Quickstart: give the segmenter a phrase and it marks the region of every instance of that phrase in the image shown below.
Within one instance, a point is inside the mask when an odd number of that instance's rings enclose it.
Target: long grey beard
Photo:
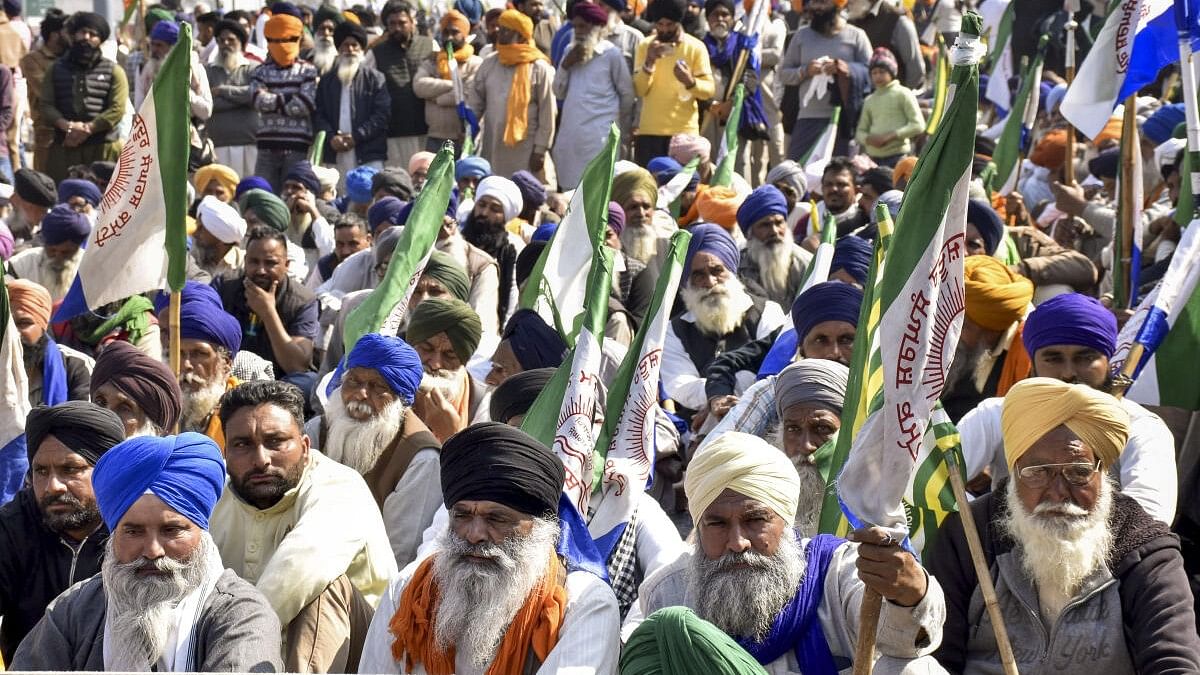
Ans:
[[[41,281],[54,300],[65,296],[74,280],[77,271],[78,259],[56,260],[44,255],[39,266]]]
[[[337,76],[343,87],[349,87],[358,71],[363,59],[361,54],[352,55],[348,56],[339,54],[335,60]]]
[[[946,377],[946,388],[949,389],[974,378],[977,366],[989,351],[984,345],[970,346],[960,341],[957,347],[955,355]]]
[[[596,48],[604,38],[606,32],[602,27],[597,27],[592,30],[585,36],[581,39],[577,37],[574,41],[574,46],[581,47],[583,51],[581,63],[586,63],[594,58]]]
[[[810,538],[816,535],[823,505],[826,486],[825,481],[810,455],[799,454],[790,457],[800,479],[800,491],[794,526],[799,531],[802,538]],[[765,438],[770,445],[786,453],[782,435],[782,422],[768,432]]]
[[[730,277],[726,282],[708,289],[692,288],[688,286],[681,287],[680,292],[687,310],[693,313],[696,319],[696,325],[707,335],[720,337],[731,333],[740,323],[753,302],[740,281],[735,277]]]
[[[627,225],[621,232],[620,237],[624,254],[629,257],[644,263],[648,263],[657,255],[658,235],[651,224],[632,226]]]
[[[508,626],[535,586],[547,571],[548,558],[558,539],[558,525],[551,521],[535,517],[529,536],[507,539],[499,545],[488,543],[473,545],[448,528],[440,537],[433,570],[441,595],[435,614],[435,639],[439,649],[447,652],[452,646],[458,655],[468,658],[474,665],[482,667],[492,661]],[[464,558],[468,554],[492,559],[490,564]]]
[[[454,400],[460,396],[461,368],[455,370],[441,369],[431,372],[426,371],[419,386],[419,391],[426,392],[437,390],[447,399]]]
[[[226,50],[221,47],[218,51],[218,60],[221,66],[229,73],[231,73],[244,64],[246,61],[243,55],[238,50]]]
[[[183,396],[180,424],[183,431],[202,431],[208,418],[214,411],[226,391],[226,383],[224,379],[219,377],[208,383],[193,373],[188,373],[180,375],[180,383]]]
[[[750,550],[740,553],[727,552],[720,558],[709,561],[698,545],[692,555],[689,576],[690,593],[695,600],[697,614],[731,636],[759,641],[767,635],[775,619],[796,593],[806,566],[802,551],[791,532],[785,531],[775,554],[770,557]],[[738,564],[747,564],[747,568],[737,568]]]
[[[759,272],[759,281],[770,297],[781,296],[787,294],[793,254],[793,241],[789,230],[782,240],[768,244],[753,237],[749,238],[746,249],[746,253],[757,265]]]
[[[339,390],[331,396],[324,412],[329,423],[327,437],[321,452],[330,458],[352,468],[364,475],[373,469],[384,451],[396,437],[403,423],[406,409],[404,402],[398,399],[391,402],[378,414],[365,421],[356,420],[349,415],[350,408],[357,412],[371,412],[370,405],[357,400],[345,405]]]
[[[162,657],[174,623],[173,609],[189,594],[210,580],[210,567],[214,570],[220,569],[220,554],[209,533],[204,531],[200,545],[189,560],[181,562],[165,556],[151,563],[143,557],[125,564],[116,562],[112,539],[108,540],[101,572],[107,603],[105,620],[110,634],[109,670],[121,672],[148,672]],[[137,576],[137,570],[152,563],[159,571],[169,573],[169,576]]]
[[[319,38],[314,41],[313,56],[313,63],[317,68],[321,75],[326,74],[334,65],[338,56],[338,51],[331,38]]]

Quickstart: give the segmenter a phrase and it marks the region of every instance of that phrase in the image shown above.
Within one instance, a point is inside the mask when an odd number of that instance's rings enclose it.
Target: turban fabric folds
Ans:
[[[967,222],[975,226],[984,242],[985,252],[988,256],[995,254],[1002,238],[1005,233],[1005,227],[999,216],[988,202],[978,199],[969,199],[967,207]]]
[[[181,412],[182,394],[177,381],[169,367],[149,356],[129,343],[115,340],[107,345],[96,360],[90,383],[90,393],[93,398],[100,387],[108,383],[131,399],[159,429],[166,430],[173,428]]]
[[[366,49],[368,45],[368,37],[364,28],[356,22],[345,21],[337,25],[334,31],[333,37],[335,45],[340,47],[346,39],[353,39],[359,43],[361,49]]]
[[[1129,431],[1129,415],[1114,397],[1082,384],[1069,384],[1053,378],[1034,377],[1015,383],[1004,397],[1001,420],[1007,466],[1011,472],[1018,459],[1025,454],[1033,444],[1058,426],[1064,425],[1074,433],[1091,449],[1106,468],[1113,466],[1128,441]]]
[[[514,173],[511,178],[512,182],[517,186],[522,198],[522,211],[539,208],[546,202],[546,187],[537,177],[527,170],[522,170]]]
[[[352,202],[362,204],[371,204],[373,197],[372,187],[374,175],[380,171],[375,166],[363,165],[348,171],[345,177],[346,181],[346,195]]]
[[[762,439],[742,432],[726,432],[702,448],[690,462],[685,477],[685,489],[694,525],[698,527],[703,514],[724,490],[728,489],[765,504],[790,525],[794,522],[799,496],[799,477],[791,461],[785,454]]]
[[[160,41],[170,45],[174,45],[178,41],[180,29],[178,23],[174,21],[164,20],[156,23],[150,32],[148,37],[152,40]]]
[[[492,393],[489,404],[490,418],[497,422],[504,423],[516,416],[526,414],[532,406],[537,397],[548,384],[556,371],[554,366],[523,371],[507,378]]]
[[[528,370],[549,367],[558,367],[562,362],[567,345],[555,329],[546,324],[539,314],[530,309],[520,309],[509,318],[503,332],[502,339],[508,342],[523,370]]]
[[[840,416],[843,408],[849,373],[848,368],[839,362],[825,359],[809,359],[805,358],[790,365],[777,375],[775,382],[776,406],[781,417],[788,408],[801,403],[816,404],[828,408]]]
[[[477,348],[482,335],[482,326],[479,316],[471,306],[455,298],[434,297],[426,299],[412,311],[406,337],[411,344],[422,342],[442,333],[446,335],[460,361],[465,364]]]
[[[1044,302],[1028,315],[1022,332],[1025,348],[1032,357],[1038,349],[1053,345],[1076,345],[1090,347],[1110,359],[1115,351],[1118,333],[1115,315],[1095,298],[1077,293],[1066,293],[1054,297]]]
[[[740,260],[740,251],[729,233],[723,228],[716,224],[706,223],[691,228],[692,237],[687,250],[682,274],[685,281],[690,277],[693,259],[697,253],[707,253],[713,255],[724,265],[731,275],[737,273]]]
[[[613,180],[611,195],[612,200],[624,206],[630,202],[634,195],[642,195],[652,207],[657,204],[658,192],[658,183],[647,169],[638,168],[616,175]]]
[[[5,282],[13,309],[30,315],[36,325],[45,330],[48,326],[52,311],[53,301],[47,289],[37,283],[24,279],[6,277]]]
[[[772,184],[766,184],[754,189],[737,210],[737,223],[745,233],[757,222],[772,215],[778,215],[786,217],[788,213],[786,199],[780,190]]]
[[[709,675],[766,675],[766,671],[753,656],[722,630],[700,618],[688,607],[674,606],[657,610],[645,619],[631,635],[622,650],[620,661],[620,675],[692,675],[698,673]]]
[[[76,197],[80,197],[93,207],[98,207],[102,197],[100,189],[92,182],[88,180],[78,179],[65,179],[58,185],[58,201],[65,204],[70,199]]]
[[[320,193],[320,183],[314,171],[311,163],[307,160],[302,160],[293,164],[285,176],[284,180],[297,182],[304,186],[309,192],[316,193]]]
[[[234,207],[220,200],[216,196],[208,195],[203,198],[197,208],[197,215],[200,221],[200,225],[217,239],[225,244],[238,244],[245,235],[247,228],[246,222]]]
[[[67,448],[83,457],[93,466],[109,449],[125,440],[125,430],[121,419],[112,411],[87,401],[67,401],[54,406],[37,406],[26,417],[26,436],[28,457],[31,462],[45,438],[52,435]]]
[[[893,169],[892,178],[894,184],[899,184],[902,180],[907,181],[911,176],[915,168],[918,157],[909,155],[902,158],[898,161]]]
[[[82,12],[77,12],[71,16],[67,23],[67,29],[68,33],[73,34],[84,28],[88,28],[96,32],[100,37],[101,42],[107,41],[111,33],[110,25],[104,17],[97,13],[84,11]],[[167,18],[173,18],[169,14]]]
[[[830,281],[814,285],[799,295],[791,307],[791,314],[799,343],[802,345],[808,333],[818,324],[830,321],[841,321],[857,327],[864,292],[851,284],[835,281]]]
[[[742,212],[740,207],[744,206],[743,197],[731,188],[723,186],[712,186],[700,191],[695,200],[696,208],[699,216],[703,221],[719,225],[727,230],[732,231],[735,226],[741,224],[738,215]]]
[[[434,279],[454,297],[464,302],[468,302],[470,290],[470,283],[466,272],[453,256],[444,252],[435,249],[431,253],[422,275]]]
[[[522,212],[524,204],[523,197],[520,189],[512,180],[499,176],[489,176],[480,181],[476,189],[476,201],[488,196],[498,201],[502,206],[506,220],[511,220]]]
[[[491,165],[486,159],[476,156],[461,158],[455,162],[455,178],[457,182],[467,178],[471,178],[479,180],[491,175]]]
[[[210,285],[188,280],[181,291],[180,300],[180,338],[185,339],[194,339],[224,348],[233,357],[240,349],[242,330],[240,322],[225,310],[216,291]],[[169,301],[169,294],[162,291],[155,300],[155,312],[160,313],[167,308]]]
[[[235,199],[240,201],[243,194],[252,189],[258,189],[270,192],[272,189],[270,183],[263,178],[258,176],[248,176],[239,181],[235,190]]]
[[[1036,144],[1029,157],[1030,161],[1039,166],[1056,171],[1063,165],[1066,155],[1066,145],[1067,135],[1065,129],[1056,129],[1045,134]]]
[[[396,223],[396,218],[405,207],[406,203],[397,197],[391,196],[387,196],[382,198],[370,206],[367,211],[367,217],[368,225],[372,233],[376,231],[380,225],[385,222]]]
[[[155,437],[146,436],[129,439],[113,447],[97,463],[92,479],[97,501],[105,524],[113,531],[131,506],[144,494],[149,491],[200,528],[207,530],[209,517],[224,487],[225,465],[218,447],[210,438],[198,433],[186,432],[177,436]]]
[[[672,178],[680,172],[683,167],[676,161],[672,158],[667,156],[660,156],[652,159],[647,163],[646,168],[654,177],[659,186],[665,185]]]
[[[300,37],[303,31],[303,23],[300,19],[289,14],[276,13],[265,23],[264,34],[268,40],[286,40],[282,42],[268,42],[268,51],[272,60],[281,67],[288,68],[298,59],[300,48]]]
[[[219,164],[210,164],[197,169],[193,177],[193,183],[196,190],[202,193],[212,181],[216,181],[229,192],[231,196],[235,194],[239,181],[238,174],[230,167]]]
[[[45,244],[55,245],[68,241],[72,241],[81,245],[87,238],[91,231],[91,225],[86,214],[76,212],[69,205],[61,204],[51,209],[42,219],[42,238]]]
[[[610,201],[608,207],[608,227],[612,229],[619,237],[622,232],[625,224],[625,214],[621,205],[614,201]]]
[[[253,211],[261,222],[281,232],[285,232],[290,224],[290,211],[284,202],[272,193],[266,190],[254,188],[247,191],[238,198],[239,205],[243,213],[249,210]]]
[[[399,337],[381,335],[377,333],[367,333],[360,338],[346,358],[346,369],[357,368],[365,368],[377,371],[388,383],[393,392],[407,405],[412,405],[423,375],[423,367],[416,352],[409,344]]]
[[[452,436],[442,446],[440,457],[442,491],[445,505],[451,508],[460,501],[492,501],[533,516],[540,517],[555,514],[565,479],[565,471],[561,460],[552,450],[517,428],[497,422],[485,422],[472,425]]]
[[[470,32],[470,21],[466,15],[456,9],[452,9],[444,15],[439,23],[439,27],[443,32],[449,26],[455,26],[464,37],[468,36]]]
[[[711,151],[711,142],[703,136],[687,133],[679,133],[671,137],[668,148],[668,155],[681,165],[685,165],[699,156],[701,163],[710,161]]]
[[[785,183],[794,189],[797,193],[798,198],[803,198],[807,191],[807,177],[803,167],[793,160],[785,160],[769,170],[766,177],[766,183],[774,184]]]
[[[965,257],[964,264],[967,318],[983,328],[994,331],[1005,331],[1014,323],[1022,319],[1033,296],[1034,286],[1028,279],[1012,271],[1000,261],[989,256],[976,255]]]
[[[831,273],[840,270],[844,270],[860,284],[865,286],[874,250],[871,242],[855,235],[847,235],[836,241],[830,265]]]
[[[54,180],[45,174],[28,168],[23,168],[16,171],[14,175],[14,190],[15,194],[31,204],[46,208],[53,207],[57,201],[57,196]]]
[[[529,17],[517,10],[513,9],[503,11],[498,20],[498,26],[511,30],[519,35],[526,40],[531,40],[533,35],[533,22]]]
[[[579,18],[591,25],[598,26],[606,26],[608,22],[608,11],[605,6],[598,3],[584,2],[579,2],[570,10],[571,18]]]
[[[1156,146],[1171,138],[1172,133],[1176,126],[1185,121],[1185,103],[1175,103],[1162,106],[1147,118],[1142,125],[1142,134]]]

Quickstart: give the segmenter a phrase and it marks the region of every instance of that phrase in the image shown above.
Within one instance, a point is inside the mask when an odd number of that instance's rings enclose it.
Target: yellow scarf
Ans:
[[[525,140],[528,126],[528,113],[531,91],[531,78],[532,62],[539,60],[549,60],[546,56],[532,44],[526,43],[496,44],[499,62],[505,66],[516,66],[507,103],[507,115],[503,143],[512,148]]]
[[[437,52],[437,64],[439,75],[442,79],[447,80],[451,79],[447,54],[445,50]],[[474,55],[474,48],[470,43],[466,43],[462,48],[455,51],[454,54],[455,61],[461,65]]]

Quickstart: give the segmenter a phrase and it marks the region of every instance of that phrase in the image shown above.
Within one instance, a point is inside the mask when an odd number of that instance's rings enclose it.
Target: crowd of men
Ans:
[[[959,513],[942,523],[935,547],[920,557],[880,527],[818,534],[825,494],[836,489],[823,452],[840,431],[881,209],[897,216],[937,105],[933,58],[959,35],[962,5],[952,0],[878,1],[570,0],[561,8],[533,0],[308,7],[280,1],[253,12],[154,3],[116,33],[104,16],[51,9],[27,27],[18,0],[4,0],[0,41],[0,258],[30,401],[23,448],[0,450],[0,663],[14,670],[473,673],[838,673],[853,667],[864,594],[882,595],[874,657],[877,672],[1004,673],[1001,648]],[[1000,111],[981,98],[965,238],[965,319],[941,400],[961,437],[973,519],[1020,673],[1200,673],[1194,594],[1200,562],[1176,458],[1192,438],[1116,390],[1110,362],[1129,312],[1113,294],[1121,110],[1099,136],[1069,145],[1060,106],[1067,88],[1061,52],[1046,58],[1036,128],[1015,191],[1000,197],[992,157]],[[602,571],[584,566],[563,544],[573,521],[559,519],[566,471],[561,457],[519,427],[570,351],[567,336],[519,298],[613,124],[622,135],[603,240],[615,258],[598,387],[606,391],[648,312],[676,230],[691,232],[677,297],[667,299],[652,473]],[[136,295],[62,322],[53,317],[73,284],[136,112],[190,24],[192,28],[187,278],[173,327],[167,293]],[[1162,278],[1182,235],[1173,213],[1180,196],[1184,109],[1165,85],[1136,99],[1146,199],[1140,277],[1144,293]],[[456,154],[453,193],[397,334],[367,333],[346,349],[347,319],[384,279],[436,154],[449,140]],[[1017,5],[1012,38],[1014,65],[1038,48],[1027,27],[1062,32],[1061,2]],[[737,84],[745,85],[731,182],[715,179]],[[827,280],[808,284],[825,227],[837,228]],[[1080,30],[1102,22],[1105,3],[1084,3]],[[833,157],[813,162],[831,128]],[[995,35],[997,0],[981,7]],[[745,33],[752,16],[766,9],[760,32]]]

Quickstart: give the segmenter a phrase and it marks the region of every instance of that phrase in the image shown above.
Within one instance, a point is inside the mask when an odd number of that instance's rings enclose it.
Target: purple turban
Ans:
[[[1095,298],[1077,293],[1066,293],[1054,297],[1040,304],[1026,319],[1022,337],[1027,351],[1032,357],[1038,349],[1053,345],[1076,345],[1092,348],[1110,358],[1115,351],[1118,332],[1115,316]]]
[[[256,176],[247,176],[238,183],[235,190],[235,200],[239,199],[245,192],[254,189],[260,189],[269,192],[273,192],[273,189],[268,181],[262,177]]]
[[[748,232],[751,226],[760,220],[771,215],[787,216],[788,212],[786,199],[780,190],[772,184],[765,184],[752,191],[741,204],[737,211],[736,218],[739,226],[743,232]]]
[[[791,311],[792,320],[800,345],[810,331],[818,324],[829,321],[841,321],[857,326],[864,292],[851,284],[835,281],[828,281],[813,286],[799,295],[794,302]]]
[[[562,362],[567,346],[556,330],[551,327],[534,310],[522,309],[514,313],[505,326],[502,336],[502,340],[507,340],[523,370],[550,367],[558,367]]]
[[[624,209],[616,202],[610,201],[608,207],[608,226],[612,228],[615,233],[620,236],[623,230],[625,223],[625,216]]]
[[[394,196],[388,196],[381,199],[377,202],[369,207],[367,213],[367,219],[370,230],[373,234],[378,227],[386,221],[395,224],[397,215],[407,206],[405,202]]]
[[[285,181],[293,181],[301,183],[310,192],[318,195],[321,191],[320,182],[311,164],[308,160],[301,160],[293,165],[289,170],[285,176]]]
[[[529,171],[521,170],[513,174],[511,179],[517,186],[521,194],[523,203],[523,211],[539,208],[546,202],[546,189],[544,184]]]
[[[193,432],[186,432],[176,436],[157,437],[149,436],[137,437],[121,442],[99,458],[92,475],[92,482],[102,518],[110,531],[116,531],[118,524],[131,506],[145,493],[150,492],[202,529],[208,530],[210,516],[224,488],[225,466],[219,447],[207,436]]]
[[[423,376],[423,366],[417,353],[409,344],[399,337],[381,335],[377,333],[369,333],[362,336],[356,343],[346,359],[346,370],[358,367],[375,370],[386,380],[394,393],[407,405],[412,405],[415,395]]]
[[[579,2],[570,10],[571,18],[579,18],[590,24],[597,26],[606,26],[608,21],[608,12],[605,6],[599,4]]]
[[[96,360],[90,383],[90,392],[93,399],[98,388],[106,384],[110,384],[138,405],[149,420],[163,430],[172,429],[180,415],[182,394],[175,376],[168,366],[153,358],[127,342],[115,341],[107,345]]]
[[[721,226],[709,223],[704,223],[689,229],[692,236],[687,250],[682,274],[685,281],[690,277],[692,262],[696,254],[702,252],[710,254],[718,258],[732,275],[736,274],[739,266],[740,258],[739,249],[729,233]]]
[[[91,225],[86,214],[76,212],[71,207],[61,203],[52,209],[42,219],[41,228],[43,243],[50,245],[55,245],[69,240],[82,245],[91,232]]]
[[[58,187],[58,201],[65,204],[71,197],[81,197],[93,207],[98,207],[102,197],[100,189],[92,182],[88,180],[78,179],[66,179],[61,182]]]
[[[830,266],[830,273],[843,269],[860,284],[865,286],[873,253],[873,246],[871,242],[855,235],[849,235],[843,237],[836,242]]]

